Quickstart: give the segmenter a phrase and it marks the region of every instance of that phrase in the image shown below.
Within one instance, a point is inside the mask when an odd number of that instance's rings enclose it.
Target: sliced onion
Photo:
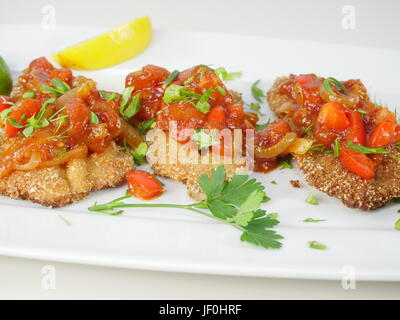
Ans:
[[[125,121],[121,121],[121,132],[120,136],[124,139],[126,139],[127,144],[132,148],[136,148],[139,144],[143,142],[143,141],[138,131],[130,125]]]
[[[30,158],[26,163],[22,164],[16,163],[14,164],[14,168],[17,170],[28,171],[36,169],[39,165],[41,161],[41,158],[39,152],[32,152]]]
[[[73,159],[77,159],[85,157],[88,152],[88,149],[86,145],[82,145],[75,148],[65,153],[64,155],[56,157],[54,159],[47,161],[41,163],[38,167],[38,168],[51,167],[65,164],[71,160]]]
[[[347,93],[342,93],[332,94],[328,92],[325,88],[323,84],[319,87],[319,91],[320,95],[325,102],[337,102],[341,103],[350,108],[354,108],[360,101],[360,97],[357,93],[357,92],[350,91]]]
[[[311,147],[313,145],[314,141],[313,139],[299,138],[297,138],[289,147],[287,150],[287,151],[292,153],[301,155],[306,153]]]
[[[281,116],[287,116],[285,115],[292,116],[296,105],[291,102],[285,102],[275,110],[276,113]]]
[[[289,132],[291,133],[288,133],[283,137],[281,141],[272,146],[268,148],[259,148],[259,147],[255,149],[255,154],[256,158],[272,158],[277,156],[287,151],[291,144],[293,144],[297,138],[297,134],[293,132]]]

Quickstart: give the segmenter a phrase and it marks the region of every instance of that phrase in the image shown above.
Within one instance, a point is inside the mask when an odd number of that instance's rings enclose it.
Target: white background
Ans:
[[[270,37],[343,43],[400,49],[398,38],[400,27],[400,1],[332,1],[278,1],[236,0],[228,1],[206,0],[197,1],[135,0],[91,1],[18,1],[2,1],[0,13],[0,23],[31,24],[40,24],[43,16],[41,11],[44,5],[53,5],[56,10],[56,24],[89,25],[113,27],[139,16],[147,14],[151,16],[155,28],[167,28],[225,32],[232,33],[265,35]],[[357,283],[357,290],[344,290],[338,281],[310,281],[229,277],[153,272],[86,266],[4,257],[0,257],[0,298],[94,298],[193,299],[199,298],[218,299],[285,299],[300,298],[304,299],[331,298],[400,298],[400,283]],[[41,269],[48,263],[56,268],[56,290],[43,290],[41,284],[42,278]],[[346,30],[342,28],[343,9],[344,5],[353,5],[356,11],[356,29]]]

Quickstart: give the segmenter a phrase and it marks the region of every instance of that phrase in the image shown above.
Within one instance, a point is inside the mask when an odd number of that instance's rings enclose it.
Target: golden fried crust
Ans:
[[[364,210],[371,210],[383,206],[391,201],[396,197],[400,197],[400,167],[398,161],[387,157],[384,160],[377,169],[375,179],[369,180],[365,180],[350,172],[341,165],[340,161],[331,154],[324,154],[315,150],[314,152],[309,152],[304,155],[295,155],[294,157],[303,173],[306,181],[312,186],[329,195],[338,198],[348,207]],[[272,111],[279,117],[285,119],[291,118],[287,114],[279,112],[283,103],[290,103],[290,99],[279,93],[279,85],[287,78],[281,77],[276,80],[272,88],[268,93],[267,98]],[[392,150],[393,154],[399,156],[396,150]]]
[[[170,144],[157,140],[153,141],[148,141],[149,147],[147,158],[155,174],[186,184],[188,193],[190,197],[198,201],[202,201],[205,200],[205,196],[198,183],[200,175],[205,174],[210,175],[212,169],[222,165],[226,166],[225,167],[228,181],[236,173],[244,172],[247,168],[245,162],[235,163],[230,159],[221,157],[220,161],[205,163],[206,155],[202,157],[198,155],[198,151],[194,152],[192,157],[186,153],[185,161],[181,156],[177,156],[175,161],[169,161],[168,156],[166,161],[163,161],[164,158],[158,154],[158,150],[168,150]],[[176,154],[181,155],[185,154],[186,147],[179,143],[175,143],[177,150]]]
[[[62,207],[71,204],[84,198],[92,191],[110,187],[115,187],[124,183],[126,173],[134,169],[134,163],[131,155],[123,150],[113,142],[107,150],[103,153],[93,154],[85,159],[78,159],[70,161],[66,166],[60,166],[38,169],[30,171],[16,171],[4,178],[0,180],[0,193],[15,199],[24,199],[32,201],[48,207]]]

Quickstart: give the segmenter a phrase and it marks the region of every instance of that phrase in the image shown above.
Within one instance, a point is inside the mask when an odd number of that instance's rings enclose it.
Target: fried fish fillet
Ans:
[[[155,174],[161,176],[186,184],[188,195],[192,198],[198,201],[202,201],[206,199],[205,195],[199,185],[198,180],[201,174],[206,174],[210,176],[212,169],[224,165],[226,170],[227,180],[229,180],[237,173],[244,173],[247,169],[247,165],[245,161],[233,161],[234,159],[223,157],[213,162],[208,158],[211,154],[200,155],[197,150],[192,153],[188,153],[187,145],[183,145],[179,143],[174,143],[177,149],[175,154],[179,155],[186,154],[185,158],[177,156],[175,160],[169,160],[169,157],[160,156],[159,151],[164,150],[168,155],[169,145],[162,140],[156,139],[152,141],[147,141],[149,145],[149,151],[147,154],[147,158],[150,165]]]
[[[400,166],[397,160],[387,157],[382,162],[377,169],[375,178],[371,180],[365,180],[350,172],[342,166],[338,158],[334,158],[332,154],[324,154],[318,151],[307,152],[305,155],[293,155],[303,173],[306,181],[312,186],[329,195],[338,198],[348,207],[364,210],[369,210],[381,207],[392,201],[393,198],[400,197]],[[290,99],[284,95],[280,94],[279,87],[282,82],[288,78],[282,77],[277,79],[268,94],[267,100],[273,112],[279,117],[285,120],[292,126],[290,115],[286,113],[287,108],[281,106],[292,103]],[[391,150],[392,155],[399,156],[398,150]]]
[[[85,158],[72,160],[63,166],[59,166],[37,169],[30,171],[15,171],[4,178],[0,180],[0,193],[15,199],[21,199],[30,200],[41,205],[56,208],[66,206],[87,197],[93,191],[121,185],[125,182],[125,177],[126,173],[134,169],[134,163],[131,155],[113,142],[104,153],[95,153]]]

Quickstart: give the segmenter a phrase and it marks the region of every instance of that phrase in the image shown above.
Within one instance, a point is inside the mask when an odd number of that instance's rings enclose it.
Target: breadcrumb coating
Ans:
[[[381,207],[392,201],[393,198],[400,197],[400,166],[397,160],[386,157],[377,169],[375,178],[371,180],[365,180],[350,172],[342,166],[338,158],[334,158],[332,154],[324,154],[318,151],[307,152],[305,155],[295,155],[294,158],[297,162],[304,175],[305,179],[310,185],[331,196],[340,199],[347,207],[365,210],[369,210]],[[288,77],[279,77],[275,82],[273,86],[267,95],[268,102],[272,110],[277,116],[286,120],[291,124],[290,115],[283,113],[279,107],[286,103],[292,103],[289,98],[279,93],[279,86]],[[389,150],[394,155],[399,157],[399,153],[395,150]]]
[[[15,199],[19,199],[30,200],[41,205],[56,208],[68,205],[87,197],[93,191],[118,186],[124,183],[126,173],[135,168],[133,160],[131,155],[113,142],[104,153],[95,153],[84,159],[78,159],[72,160],[64,166],[59,166],[37,169],[30,171],[16,171],[0,180],[0,193]]]

